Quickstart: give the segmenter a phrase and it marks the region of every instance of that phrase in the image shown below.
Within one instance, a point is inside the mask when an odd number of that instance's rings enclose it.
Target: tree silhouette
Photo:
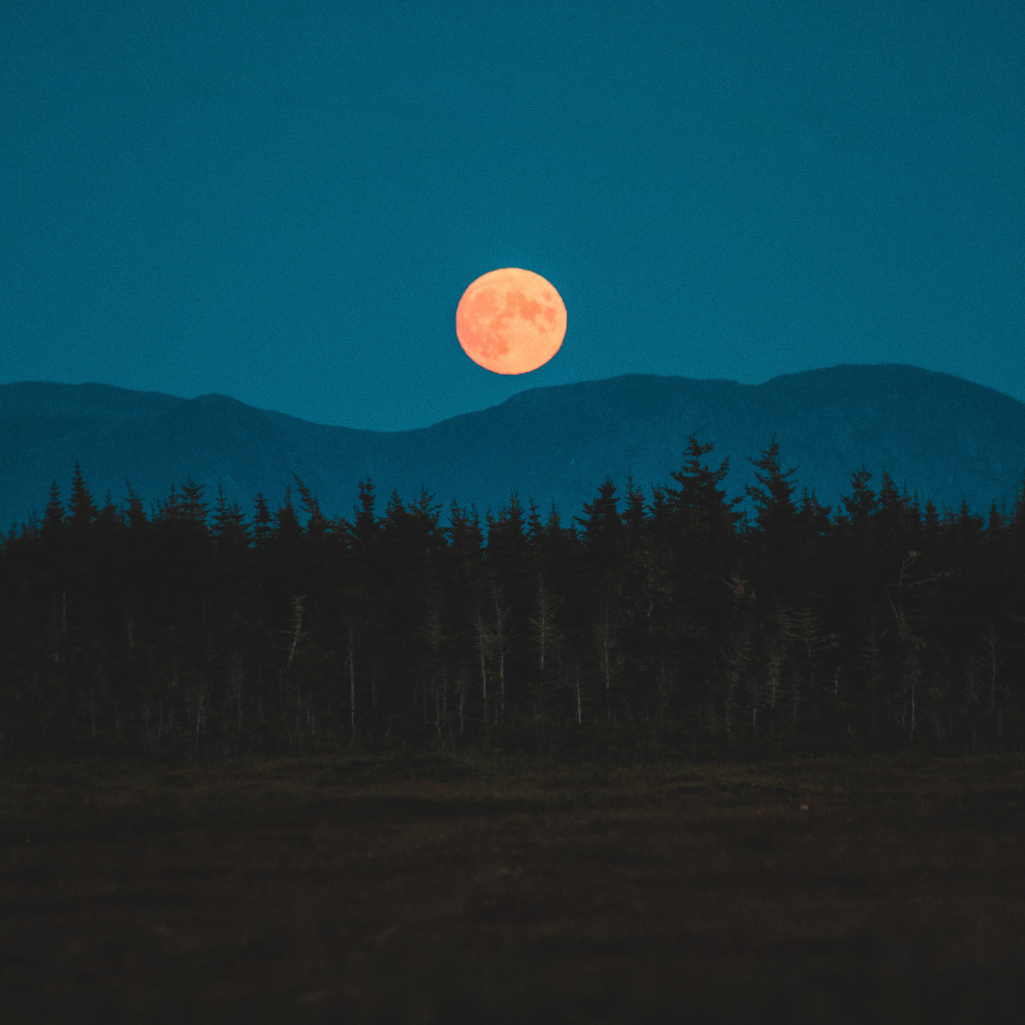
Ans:
[[[453,501],[443,526],[440,506],[425,489],[408,501],[393,493],[380,517],[371,481],[360,483],[351,520],[325,516],[315,495],[298,476],[274,511],[261,494],[250,511],[188,478],[147,510],[130,485],[120,507],[108,498],[99,510],[76,463],[66,510],[57,484],[51,486],[43,515],[0,541],[0,755],[48,752],[177,758],[324,749],[336,745],[500,746],[505,749],[636,751],[852,750],[1021,751],[1025,744],[1025,499],[981,517],[966,505],[941,511],[900,490],[885,472],[876,493],[867,467],[857,470],[836,514],[804,490],[798,502],[794,470],[783,470],[775,438],[754,462],[749,518],[725,492],[728,461],[708,464],[711,446],[691,436],[669,484],[643,491],[628,479],[623,500],[608,477],[574,520],[511,501],[483,518]]]

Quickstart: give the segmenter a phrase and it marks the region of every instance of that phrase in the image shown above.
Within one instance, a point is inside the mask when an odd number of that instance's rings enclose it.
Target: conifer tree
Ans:
[[[796,472],[796,467],[783,471],[779,459],[779,444],[774,438],[769,447],[763,451],[759,459],[751,461],[755,468],[756,485],[745,485],[745,492],[754,504],[757,533],[752,538],[756,552],[757,589],[767,598],[771,594],[791,600],[797,581],[797,561],[799,541],[797,508],[792,497],[797,485],[790,479]]]
[[[186,522],[202,526],[206,525],[209,509],[207,503],[203,501],[203,493],[206,485],[198,485],[190,476],[182,486],[181,507],[181,515]]]
[[[236,502],[227,502],[222,485],[219,485],[212,526],[212,532],[219,548],[239,552],[248,548],[250,538],[242,507]]]
[[[624,510],[621,516],[630,548],[635,548],[638,540],[645,532],[645,522],[646,514],[644,496],[642,489],[636,486],[632,475],[627,476]]]
[[[65,512],[60,497],[60,491],[56,482],[52,482],[50,489],[48,500],[40,529],[41,535],[45,543],[50,544],[54,542],[62,535],[65,525]]]
[[[253,534],[254,543],[259,550],[264,550],[268,547],[272,534],[272,517],[266,500],[262,494],[258,494],[254,501]]]
[[[428,491],[405,503],[394,493],[383,518],[375,515],[371,482],[361,484],[352,523],[329,519],[298,478],[299,513],[288,490],[275,516],[259,496],[252,540],[241,510],[219,490],[209,517],[201,488],[190,480],[158,504],[152,523],[131,486],[122,511],[108,500],[98,513],[78,468],[69,516],[54,485],[42,521],[0,540],[0,721],[4,750],[161,755],[296,750],[398,737],[430,745],[476,744],[499,735],[502,746],[546,744],[557,724],[587,730],[595,720],[588,697],[629,736],[742,748],[765,737],[802,752],[927,745],[933,750],[997,752],[1025,747],[1024,495],[1010,515],[993,505],[986,521],[965,505],[942,513],[899,490],[885,473],[876,495],[865,467],[851,475],[851,487],[836,515],[806,490],[796,503],[792,473],[781,470],[776,442],[755,463],[757,482],[748,492],[755,515],[745,524],[724,490],[726,463],[707,465],[709,447],[692,438],[669,487],[652,487],[650,506],[630,479],[624,504],[607,478],[574,524],[514,501],[487,519],[487,544],[477,513],[453,502],[444,528]]]
[[[528,634],[527,620],[529,613],[531,593],[531,550],[527,539],[525,516],[517,495],[513,493],[507,506],[501,506],[496,517],[487,513],[487,543],[485,551],[485,564],[489,578],[488,591],[499,589],[503,596],[502,606],[511,609],[507,623],[503,628],[503,637],[523,638]],[[521,666],[517,660],[515,667],[517,675],[522,677]],[[495,604],[492,600],[489,604],[493,611]],[[511,657],[507,650],[503,657]],[[517,693],[516,701],[522,696]]]
[[[76,534],[82,534],[86,532],[96,518],[98,513],[83,476],[79,462],[76,460],[72,483],[71,494],[68,505],[68,525]]]
[[[727,500],[725,491],[720,486],[729,473],[729,456],[714,470],[702,461],[702,457],[710,453],[714,447],[713,443],[700,444],[693,433],[688,439],[683,467],[670,475],[681,486],[677,489],[671,488],[664,489],[665,502],[687,528],[694,529],[699,523],[711,538],[715,538],[731,530],[742,516],[735,509],[741,498]]]
[[[125,516],[127,526],[136,531],[143,529],[149,525],[142,500],[136,493],[130,483],[126,482],[126,488],[127,494]]]
[[[873,475],[864,466],[850,475],[851,495],[840,496],[854,532],[867,535],[873,514],[880,505],[876,493],[867,485]]]
[[[624,548],[625,534],[619,511],[615,485],[610,477],[605,478],[594,501],[583,505],[584,516],[577,519],[581,526],[583,542],[590,564],[591,571],[597,581],[618,570],[618,564]]]
[[[375,513],[376,497],[374,493],[375,489],[373,482],[369,478],[365,481],[360,481],[358,487],[358,499],[354,509],[353,530],[353,540],[357,547],[364,547],[370,544],[376,535],[380,525]]]

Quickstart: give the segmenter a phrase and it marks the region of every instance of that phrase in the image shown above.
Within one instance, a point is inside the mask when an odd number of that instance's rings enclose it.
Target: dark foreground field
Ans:
[[[43,768],[0,763],[0,1019],[4,1022],[483,1022],[990,1022],[1025,1020],[1025,767],[1021,758],[807,762],[756,766],[664,765],[614,771],[456,758],[350,759],[339,757],[225,766],[111,768],[84,762]]]

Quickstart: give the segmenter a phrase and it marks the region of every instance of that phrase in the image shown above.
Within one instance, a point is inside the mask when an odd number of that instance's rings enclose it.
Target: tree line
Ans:
[[[440,749],[674,752],[686,755],[882,751],[914,747],[953,753],[1020,751],[1025,747],[1025,487],[1010,510],[943,510],[860,468],[835,511],[796,486],[794,469],[783,469],[775,440],[755,461],[745,509],[721,488],[729,467],[692,435],[670,483],[644,490],[629,480],[622,496],[609,478],[571,521],[516,498],[484,517],[454,502],[445,510],[426,490],[410,502],[393,493],[381,511],[371,481],[362,482],[351,518],[328,517],[300,478],[275,509],[259,494],[250,512],[188,480],[149,510],[128,485],[123,502],[96,503],[77,464],[66,504],[55,483],[43,515],[11,530],[0,545],[0,754],[98,754],[176,758],[412,745]]]

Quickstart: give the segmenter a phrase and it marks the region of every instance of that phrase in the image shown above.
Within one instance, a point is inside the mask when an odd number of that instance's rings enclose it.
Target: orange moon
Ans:
[[[468,286],[459,302],[456,313],[456,331],[461,347],[474,362],[496,374],[527,374],[548,362],[559,349],[565,336],[567,321],[566,308],[557,290],[541,275],[519,268],[504,268],[484,274]]]

